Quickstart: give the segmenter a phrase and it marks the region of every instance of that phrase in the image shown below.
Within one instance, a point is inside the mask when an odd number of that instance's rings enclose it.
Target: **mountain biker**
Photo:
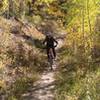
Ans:
[[[46,44],[47,55],[49,59],[49,50],[52,49],[53,53],[54,59],[56,59],[56,56],[55,47],[57,47],[58,43],[51,34],[47,34],[44,41],[43,40],[43,44]],[[56,42],[56,46],[55,44]]]

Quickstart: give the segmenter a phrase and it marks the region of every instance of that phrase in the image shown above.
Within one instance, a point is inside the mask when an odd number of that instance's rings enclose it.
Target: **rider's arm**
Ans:
[[[56,44],[58,44],[58,41],[55,40]]]
[[[56,47],[58,45],[58,41],[56,41],[53,37],[53,39],[56,44]]]

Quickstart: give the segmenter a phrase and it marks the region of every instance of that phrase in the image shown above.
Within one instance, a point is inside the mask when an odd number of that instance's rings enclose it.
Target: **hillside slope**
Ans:
[[[46,59],[44,52],[41,52],[41,41],[44,37],[43,34],[39,33],[36,29],[29,24],[31,27],[27,26],[29,25],[23,26],[22,27],[17,34],[13,33],[10,32],[12,32],[12,28],[15,27],[17,28],[18,24],[20,27],[20,23],[19,23],[12,19],[13,20],[8,20],[1,17],[0,18],[0,96],[1,100],[4,98],[5,98],[4,100],[8,99],[6,98],[10,98],[9,100],[14,97],[18,97],[20,98],[21,93],[24,93],[30,86],[32,84],[40,77],[37,77],[44,69],[47,65],[45,64],[47,63],[43,61]],[[38,40],[38,44],[37,42]]]

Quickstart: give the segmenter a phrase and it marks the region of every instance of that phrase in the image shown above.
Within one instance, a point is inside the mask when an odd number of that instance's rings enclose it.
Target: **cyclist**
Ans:
[[[49,52],[51,48],[53,52],[53,54],[54,59],[56,59],[56,56],[55,47],[57,47],[58,43],[51,34],[47,34],[44,41],[43,40],[43,44],[46,44],[46,47],[48,59],[49,59]],[[56,46],[55,44],[56,42]]]

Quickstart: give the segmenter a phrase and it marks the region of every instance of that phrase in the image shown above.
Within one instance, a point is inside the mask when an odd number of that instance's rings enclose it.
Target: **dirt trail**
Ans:
[[[54,92],[55,88],[54,90],[55,86],[54,82],[55,84],[55,80],[54,76],[56,72],[57,65],[57,61],[55,62],[54,63],[53,68],[53,72],[52,70],[48,68],[48,70],[44,71],[41,76],[40,80],[36,82],[34,86],[29,93],[23,95],[23,100],[54,100],[54,94],[55,96]],[[62,42],[64,41],[59,40],[58,42],[59,44],[57,48],[60,48],[63,43]]]
[[[27,94],[23,94],[22,98],[24,99],[22,100],[54,100],[54,92],[55,88],[54,90],[55,86],[55,80],[54,75],[56,71],[55,72],[56,68],[56,64],[53,65],[53,70],[52,70],[48,68],[48,70],[45,70],[42,74],[40,80],[39,80],[34,84],[33,88],[31,88],[29,92]]]

